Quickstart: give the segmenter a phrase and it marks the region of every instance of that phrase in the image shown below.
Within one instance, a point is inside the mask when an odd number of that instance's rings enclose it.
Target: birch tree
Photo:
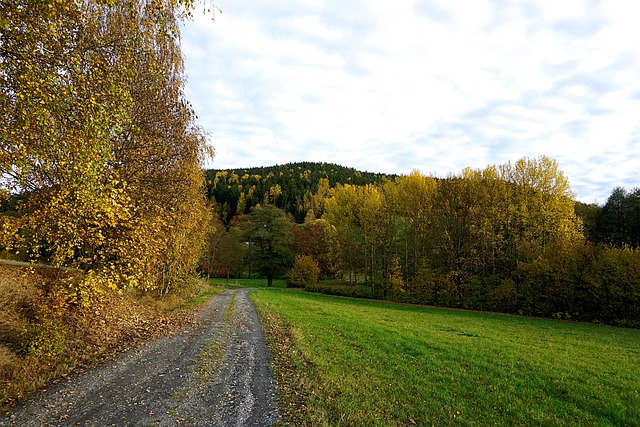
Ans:
[[[184,72],[180,50],[178,23],[192,6],[191,2],[162,1],[136,2],[45,0],[36,5],[30,1],[0,2],[0,170],[5,197],[19,194],[23,201],[14,214],[2,216],[2,245],[8,250],[26,252],[30,260],[48,262],[55,266],[81,267],[91,280],[76,297],[80,299],[98,284],[120,289],[133,286],[165,293],[192,272],[198,257],[208,213],[203,195],[202,163],[210,153],[203,132],[194,125],[194,114],[184,95]]]

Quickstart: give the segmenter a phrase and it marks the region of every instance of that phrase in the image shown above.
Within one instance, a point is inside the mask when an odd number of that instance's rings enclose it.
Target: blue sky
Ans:
[[[217,155],[208,167],[231,168],[273,165],[299,161],[331,162],[373,172],[408,173],[415,169],[429,175],[446,176],[467,167],[478,168],[544,154],[557,160],[580,201],[603,203],[616,185],[630,189],[640,184],[640,2],[621,0],[428,0],[360,1],[308,0],[255,2],[246,0],[215,0],[222,13],[197,15],[182,27],[182,43],[188,80],[186,92],[198,115],[198,123],[209,132]]]

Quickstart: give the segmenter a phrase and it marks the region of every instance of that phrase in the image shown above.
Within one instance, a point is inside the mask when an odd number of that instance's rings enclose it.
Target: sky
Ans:
[[[274,0],[259,2],[244,0],[214,0],[221,12],[202,15],[202,5],[182,28],[182,46],[187,77],[186,95],[198,115],[198,124],[208,131],[216,154],[206,167],[222,169],[275,165],[301,161],[328,162],[372,172],[407,174],[414,170],[441,177],[459,173],[466,167],[477,169],[544,155],[555,159],[568,179],[578,201],[603,204],[615,187],[640,188],[640,2],[625,0],[348,0]]]

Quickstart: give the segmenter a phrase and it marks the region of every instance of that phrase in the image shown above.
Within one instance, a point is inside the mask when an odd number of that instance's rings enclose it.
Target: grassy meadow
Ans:
[[[336,297],[289,290],[270,291],[258,290],[250,294],[265,322],[274,353],[276,375],[283,385],[282,394],[290,415],[297,425],[374,426],[438,425],[587,426],[640,426],[640,331],[636,330],[457,310],[451,310]]]
[[[208,280],[211,284],[222,285],[244,287],[256,287],[258,288],[263,287],[267,287],[267,278],[254,278],[250,279],[244,278],[237,279],[231,278],[228,281],[224,278],[213,278]],[[286,279],[274,279],[272,287],[277,288],[286,288]]]

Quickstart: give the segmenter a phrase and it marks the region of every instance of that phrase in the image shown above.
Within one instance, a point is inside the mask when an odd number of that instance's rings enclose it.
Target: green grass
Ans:
[[[213,278],[209,279],[210,283],[243,287],[267,287],[267,279],[235,279],[231,278],[228,282],[225,278]],[[272,287],[277,288],[286,288],[286,280],[282,279],[274,279]]]
[[[259,290],[250,294],[273,336],[282,342],[282,324],[288,325],[291,342],[274,350],[277,374],[283,384],[291,375],[305,378],[302,393],[305,401],[297,405],[306,410],[296,424],[348,426],[453,425],[477,426],[496,425],[533,426],[640,426],[640,331],[521,317],[422,307],[287,291],[269,292]]]
[[[212,296],[218,294],[229,287],[224,285],[225,284],[215,283],[210,281],[209,286],[206,290],[195,297],[189,300],[184,302],[177,310],[187,310],[210,299]]]

